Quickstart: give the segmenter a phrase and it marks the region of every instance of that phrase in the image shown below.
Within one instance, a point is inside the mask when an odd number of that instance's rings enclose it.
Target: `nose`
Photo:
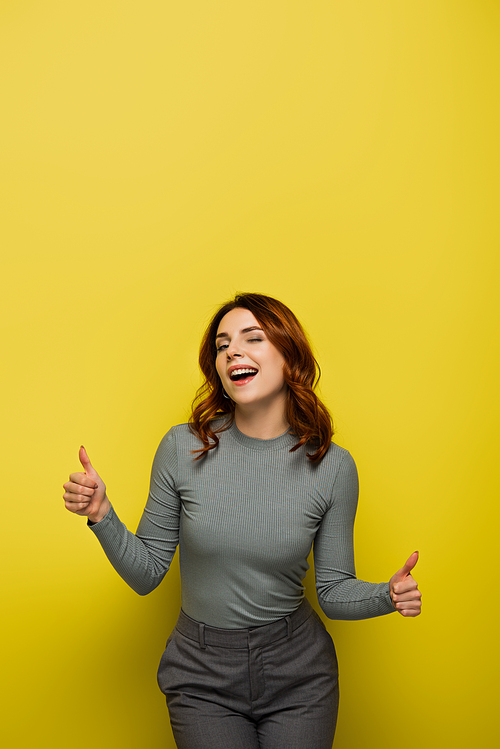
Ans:
[[[242,355],[237,347],[234,342],[231,342],[231,343],[226,350],[227,359],[229,360],[235,357],[241,357]]]

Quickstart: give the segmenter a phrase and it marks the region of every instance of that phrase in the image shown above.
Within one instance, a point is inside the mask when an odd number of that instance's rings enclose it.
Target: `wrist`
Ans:
[[[92,514],[88,514],[88,520],[93,524],[100,522],[107,515],[109,511],[111,506],[109,500],[106,495],[97,512]]]
[[[394,598],[394,592],[392,583],[390,581],[389,586],[389,595],[390,601],[394,609],[397,610],[397,609]]]

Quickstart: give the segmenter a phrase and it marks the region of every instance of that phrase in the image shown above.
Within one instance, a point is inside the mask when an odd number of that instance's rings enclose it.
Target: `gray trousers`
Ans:
[[[182,612],[166,646],[158,671],[158,684],[166,697],[172,729],[178,749],[331,749],[334,737],[338,707],[338,670],[334,645],[323,624],[306,599],[290,617],[256,628],[233,630],[213,628],[192,620]]]

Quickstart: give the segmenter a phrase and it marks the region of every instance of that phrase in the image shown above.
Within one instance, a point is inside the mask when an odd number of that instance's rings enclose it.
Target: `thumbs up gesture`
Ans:
[[[110,508],[110,504],[106,494],[106,486],[92,465],[83,445],[79,451],[79,459],[84,471],[71,474],[68,482],[63,485],[65,492],[63,496],[65,503],[66,509],[78,515],[87,516],[91,522],[99,522],[106,515]]]
[[[416,582],[411,574],[418,560],[419,556],[418,552],[414,552],[408,559],[403,567],[391,577],[389,583],[390,593],[393,605],[402,616],[409,617],[413,617],[418,616],[421,612],[421,595]]]

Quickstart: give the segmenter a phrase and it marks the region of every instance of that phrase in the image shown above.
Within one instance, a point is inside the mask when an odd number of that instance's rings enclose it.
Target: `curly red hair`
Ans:
[[[234,418],[235,404],[223,395],[223,388],[216,369],[215,360],[216,347],[215,339],[220,322],[227,313],[236,308],[245,308],[251,312],[265,332],[270,341],[281,353],[285,360],[283,371],[285,381],[288,386],[285,417],[298,441],[290,451],[294,451],[304,445],[315,447],[315,451],[306,455],[313,462],[319,462],[329,449],[334,429],[329,411],[314,392],[320,376],[320,370],[302,326],[289,308],[277,299],[256,293],[242,293],[219,308],[208,325],[200,346],[199,363],[205,380],[193,400],[190,427],[203,443],[203,447],[198,451],[196,461],[218,446],[219,438],[216,434],[230,427]],[[226,414],[230,416],[217,428],[213,430],[213,421]]]

